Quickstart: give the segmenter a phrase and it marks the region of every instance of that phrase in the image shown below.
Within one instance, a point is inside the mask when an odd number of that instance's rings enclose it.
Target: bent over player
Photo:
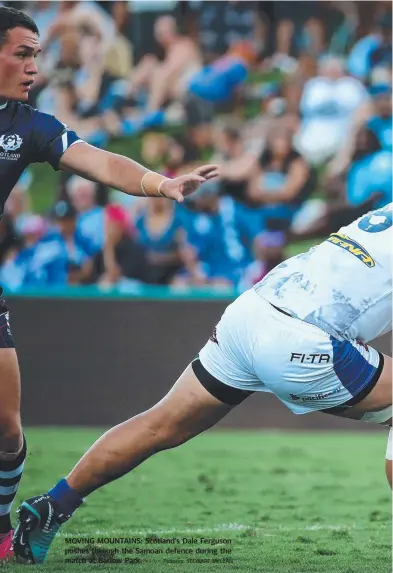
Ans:
[[[391,252],[393,209],[391,205],[370,213],[341,229],[319,245],[280,264],[261,281],[228,306],[209,340],[195,360],[186,369],[166,396],[155,406],[106,432],[86,453],[67,477],[60,480],[48,493],[24,501],[19,510],[19,523],[14,535],[14,550],[17,557],[26,563],[43,563],[52,540],[63,522],[67,521],[90,493],[129,472],[155,453],[182,444],[214,425],[234,407],[255,391],[271,392],[296,414],[318,411],[363,421],[391,425],[392,409],[392,359],[369,346],[368,342],[391,330],[392,312],[392,281]],[[388,451],[387,472],[391,479],[391,452]]]
[[[129,159],[92,147],[80,139],[77,134],[52,116],[37,111],[26,104],[30,88],[38,72],[35,59],[40,51],[39,32],[34,22],[22,12],[10,8],[0,7],[0,216],[2,215],[5,202],[22,173],[29,164],[37,162],[47,162],[55,169],[61,169],[76,173],[94,181],[102,183],[132,195],[153,197],[162,196],[179,201],[183,201],[183,196],[196,189],[200,183],[218,174],[215,166],[204,166],[187,175],[172,180],[150,171]],[[14,498],[22,475],[26,451],[26,444],[22,432],[20,416],[20,379],[18,363],[8,319],[8,312],[4,302],[0,299],[0,560],[11,554],[12,538],[10,515],[11,505]]]

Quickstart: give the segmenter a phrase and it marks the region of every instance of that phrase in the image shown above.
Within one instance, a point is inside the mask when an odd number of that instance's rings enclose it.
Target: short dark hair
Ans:
[[[13,8],[7,7],[0,7],[0,49],[5,44],[7,37],[8,31],[14,28],[20,27],[25,28],[29,30],[38,35],[39,35],[39,31],[37,26],[33,20],[23,12],[19,10]]]

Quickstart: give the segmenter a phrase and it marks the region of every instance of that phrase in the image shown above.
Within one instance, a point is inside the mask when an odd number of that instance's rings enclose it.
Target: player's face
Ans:
[[[21,101],[27,101],[30,89],[38,71],[35,59],[40,51],[40,45],[37,34],[25,28],[20,27],[9,30],[5,44],[0,48],[0,97],[7,99]]]

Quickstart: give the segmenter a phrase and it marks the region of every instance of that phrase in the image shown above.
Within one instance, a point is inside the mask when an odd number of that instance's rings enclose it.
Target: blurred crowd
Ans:
[[[24,9],[36,22],[41,32],[40,73],[31,96],[31,106],[55,115],[91,144],[105,148],[120,139],[127,155],[127,141],[138,139],[142,163],[169,176],[176,176],[210,160],[222,164],[221,180],[208,182],[181,206],[162,199],[133,198],[77,177],[62,174],[58,190],[48,190],[55,198],[50,213],[35,214],[30,190],[33,174],[26,170],[10,196],[0,228],[0,283],[9,289],[93,284],[128,289],[140,284],[235,286],[241,290],[250,287],[285,258],[288,245],[324,237],[371,209],[392,201],[392,18],[390,2],[313,1],[252,2],[244,1],[210,2],[40,1],[2,3]]]

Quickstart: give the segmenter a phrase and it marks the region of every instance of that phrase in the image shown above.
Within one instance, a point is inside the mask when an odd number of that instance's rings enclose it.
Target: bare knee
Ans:
[[[184,424],[180,424],[175,420],[164,415],[160,420],[160,418],[148,421],[146,428],[146,430],[149,434],[151,441],[155,444],[154,448],[156,452],[174,448],[188,441],[195,433],[192,428],[185,427]]]
[[[164,399],[150,410],[144,414],[145,427],[152,437],[155,451],[173,448],[186,442],[213,426],[231,410],[232,406],[224,404],[210,394],[201,384],[195,375],[190,365],[181,376]]]
[[[0,417],[0,459],[5,455],[8,457],[14,453],[17,454],[21,447],[23,441],[21,423],[19,414]]]

